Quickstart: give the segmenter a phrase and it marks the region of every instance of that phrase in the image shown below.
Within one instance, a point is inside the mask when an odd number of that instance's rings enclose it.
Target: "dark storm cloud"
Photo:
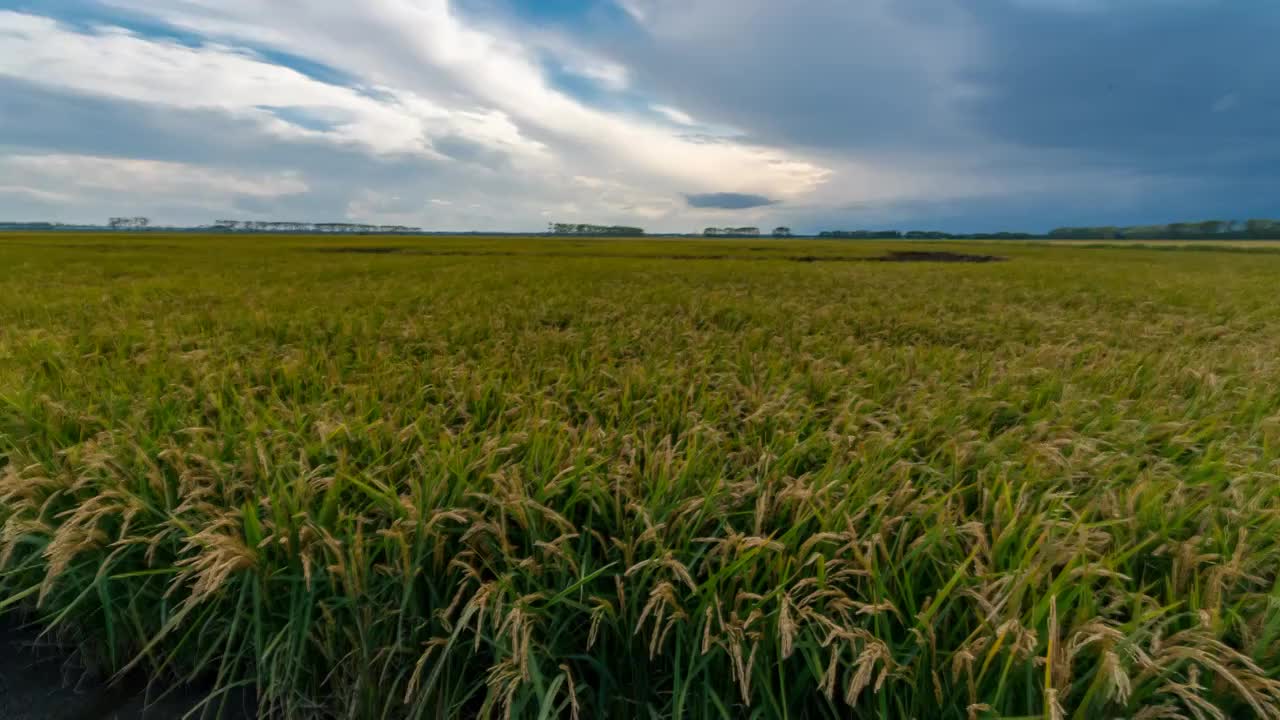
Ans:
[[[689,194],[685,196],[689,207],[704,209],[710,208],[735,210],[755,208],[775,204],[776,201],[760,195],[721,192],[723,193]]]
[[[1065,2],[1030,5],[973,3],[985,35],[990,59],[970,71],[965,79],[982,90],[962,107],[966,118],[988,135],[1027,146],[1066,149],[1088,154],[1092,160],[1141,168],[1151,172],[1204,173],[1244,178],[1262,175],[1280,177],[1280,88],[1280,54],[1274,47],[1280,32],[1280,3],[1258,0],[1186,0],[1179,2],[1090,3],[1098,8],[1064,12]]]
[[[1170,147],[1195,151],[1186,142],[1200,140],[1229,150],[1233,141],[1276,141],[1280,109],[1280,53],[1274,50],[1280,31],[1280,4],[1269,0],[940,0],[926,4],[916,0],[888,3],[850,3],[816,0],[799,12],[787,5],[743,0],[753,6],[728,20],[736,8],[727,8],[723,22],[677,33],[610,42],[642,81],[672,95],[672,103],[698,116],[724,120],[763,140],[830,149],[876,149],[908,145],[933,147],[968,135],[1047,148],[1162,153]],[[729,42],[745,34],[752,43]]]
[[[1008,185],[1007,192],[940,211],[929,199],[893,203],[894,214],[984,226],[1007,223],[1042,229],[1059,222],[1153,221],[1268,212],[1268,198],[1280,197],[1280,51],[1280,1],[1247,0],[951,0],[860,3],[814,0],[800,12],[788,4],[744,0],[725,7],[721,19],[692,28],[677,22],[678,8],[637,36],[609,42],[638,80],[693,116],[738,127],[757,141],[900,166],[910,163],[959,168],[957,183],[971,173]],[[865,213],[849,210],[841,224],[856,225]],[[822,216],[842,217],[838,208],[824,208]]]
[[[959,130],[941,107],[935,69],[955,64],[971,40],[951,27],[958,15],[949,2],[930,2],[937,12],[920,12],[921,0],[899,0],[893,3],[851,3],[840,0],[812,0],[799,9],[789,3],[747,0],[720,4],[721,11],[684,18],[682,9],[672,6],[669,23],[655,24],[652,35],[610,39],[600,49],[620,55],[636,76],[636,84],[654,88],[673,104],[700,118],[729,123],[762,142],[814,148],[867,148],[955,138]],[[701,21],[695,28],[684,22],[696,19]]]

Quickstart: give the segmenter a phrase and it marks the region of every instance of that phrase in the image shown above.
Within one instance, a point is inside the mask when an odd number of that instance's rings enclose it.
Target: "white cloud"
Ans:
[[[0,10],[0,74],[83,93],[187,109],[212,108],[255,118],[265,130],[284,138],[307,138],[359,145],[377,153],[407,153],[434,156],[432,138],[460,137],[499,151],[534,159],[544,154],[544,146],[521,135],[517,127],[501,111],[478,109],[448,109],[408,90],[372,86],[368,92],[318,81],[292,69],[265,61],[244,50],[214,43],[195,47],[143,37],[117,27],[100,26],[89,32],[80,32],[43,17]],[[273,108],[297,111],[330,126],[320,131],[291,121],[288,114],[273,112]]]
[[[647,21],[660,0],[614,0],[616,5],[629,15],[638,23],[643,23]]]
[[[345,211],[345,217],[352,222],[377,222],[381,224],[414,224],[422,213],[425,203],[399,192],[381,192],[367,189],[360,192],[357,197],[349,202]]]
[[[570,179],[575,184],[585,188],[596,189],[604,188],[609,186],[613,183],[607,180],[595,177],[580,175]]]
[[[468,26],[451,10],[446,0],[373,0],[361,3],[325,3],[304,14],[294,8],[248,0],[190,0],[176,7],[135,0],[115,0],[115,4],[188,30],[220,33],[224,40],[260,42],[337,67],[367,81],[425,97],[449,97],[507,117],[523,135],[537,137],[552,146],[558,165],[607,166],[623,170],[637,183],[652,186],[665,185],[670,193],[689,191],[738,191],[792,197],[810,192],[826,180],[828,171],[815,161],[772,147],[738,143],[698,144],[659,125],[590,107],[550,85],[535,54],[516,37]]]
[[[29,184],[47,183],[54,187],[87,191],[175,197],[195,197],[210,195],[274,198],[308,192],[309,186],[297,173],[283,172],[260,175],[251,175],[180,163],[67,154],[30,155],[0,157],[0,177]]]
[[[16,196],[33,200],[43,203],[62,204],[74,203],[76,197],[65,193],[19,185],[0,185],[0,195]],[[25,182],[30,180],[26,178],[21,179]]]
[[[307,198],[311,187],[298,172],[226,170],[196,164],[61,153],[22,153],[0,157],[0,213],[8,217],[75,222],[101,222],[111,215],[149,215],[164,223],[204,224],[218,217],[261,216],[280,204]]]
[[[693,117],[686,113],[676,108],[659,104],[655,104],[650,106],[652,110],[662,115],[671,121],[679,125],[692,126],[697,124]]]
[[[608,90],[617,91],[625,90],[630,86],[628,70],[622,65],[595,57],[574,53],[565,65],[565,69],[571,73],[592,80]]]

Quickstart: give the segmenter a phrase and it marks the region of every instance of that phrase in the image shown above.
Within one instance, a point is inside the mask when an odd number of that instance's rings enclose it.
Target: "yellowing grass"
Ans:
[[[1280,706],[1280,481],[1279,254],[946,243],[947,250],[1006,255],[1009,262],[979,265],[864,262],[893,246],[853,242],[0,235],[0,610],[61,631],[108,668],[143,667],[158,678],[255,687],[265,713],[281,717],[1276,717]]]

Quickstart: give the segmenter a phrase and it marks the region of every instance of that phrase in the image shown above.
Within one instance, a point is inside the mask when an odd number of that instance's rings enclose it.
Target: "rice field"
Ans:
[[[1045,242],[1055,245],[1080,246],[1095,246],[1140,248],[1191,248],[1208,250],[1225,248],[1252,249],[1263,251],[1275,251],[1280,248],[1280,241],[1274,240],[1242,239],[1218,240],[1195,240],[1177,239],[1155,240],[1118,240],[1114,239],[1100,240],[1053,239],[1038,242]]]
[[[995,263],[879,262],[874,259],[921,243],[244,236],[4,234],[0,245],[0,614],[37,624],[110,672],[143,671],[165,687],[190,681],[214,688],[208,709],[238,689],[256,692],[264,716],[284,718],[1278,718],[1280,707],[1280,254],[954,242],[937,249],[1006,258]]]

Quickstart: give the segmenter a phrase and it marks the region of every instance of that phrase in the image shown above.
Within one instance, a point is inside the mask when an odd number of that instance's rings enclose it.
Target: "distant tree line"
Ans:
[[[703,235],[709,237],[756,237],[762,233],[758,227],[727,227],[721,228],[709,227],[704,230]]]
[[[109,219],[107,227],[113,230],[139,230],[148,228],[151,223],[150,219],[146,217],[113,217]]]
[[[904,232],[896,230],[866,230],[842,231],[826,231],[819,233],[819,237],[824,238],[853,239],[1031,239],[1041,237],[1031,233],[1011,232],[977,233],[973,234],[959,234],[936,231],[910,231]]]
[[[0,230],[51,230],[76,226],[70,226],[60,223],[56,223],[41,221],[34,221],[32,222],[0,222]]]
[[[824,238],[857,239],[894,239],[903,237],[903,233],[896,230],[879,231],[867,230],[856,230],[850,231],[839,230],[835,231],[824,231],[819,233],[819,237]]]
[[[279,232],[351,233],[400,233],[421,232],[421,228],[398,225],[382,225],[339,223],[272,222],[255,221],[217,220],[210,229],[222,231]]]
[[[1132,240],[1181,239],[1213,240],[1218,239],[1280,239],[1280,220],[1260,219],[1251,219],[1246,221],[1226,220],[1213,220],[1173,223],[1167,225],[1074,227],[1058,228],[1047,234],[1050,239],[1128,239]]]
[[[1280,220],[1252,219],[1246,221],[1212,220],[1154,225],[1130,226],[1089,226],[1057,228],[1046,234],[1003,231],[999,232],[959,234],[935,231],[862,230],[835,230],[818,233],[823,238],[858,239],[1098,239],[1150,240],[1169,239],[1209,240],[1250,239],[1280,239]]]
[[[646,234],[643,228],[627,226],[609,226],[590,224],[560,223],[551,223],[548,228],[549,232],[556,235],[605,236],[642,236]]]

